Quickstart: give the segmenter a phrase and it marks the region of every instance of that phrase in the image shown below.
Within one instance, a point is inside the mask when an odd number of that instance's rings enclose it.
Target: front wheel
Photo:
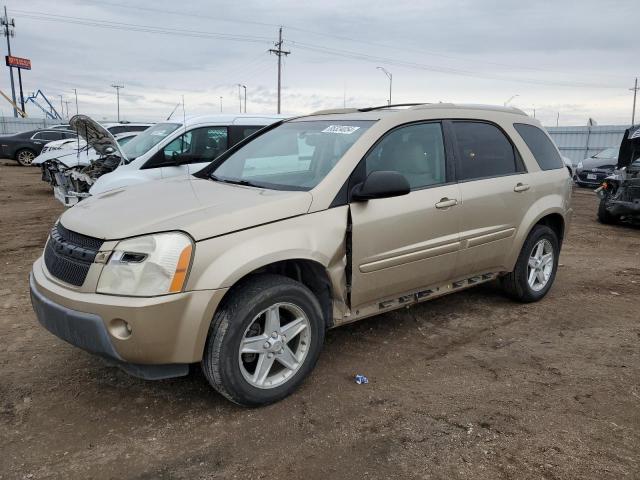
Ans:
[[[544,297],[551,287],[556,275],[560,250],[558,237],[552,229],[544,225],[536,225],[530,233],[523,246],[513,271],[501,278],[501,283],[504,290],[510,297],[523,302],[532,302],[537,301]]]
[[[30,166],[35,158],[35,154],[32,150],[28,149],[20,149],[16,154],[16,159],[21,166]]]
[[[212,323],[202,362],[203,372],[211,385],[230,400],[243,406],[259,406],[277,401],[294,392],[313,369],[318,358],[324,339],[325,329],[321,307],[316,297],[307,287],[287,277],[265,274],[251,278],[229,293],[230,297],[216,314]]]

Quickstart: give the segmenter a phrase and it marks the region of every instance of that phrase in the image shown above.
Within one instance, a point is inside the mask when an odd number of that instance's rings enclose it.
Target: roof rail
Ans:
[[[357,109],[357,111],[363,112],[367,112],[371,111],[384,109],[398,107],[413,107],[421,105],[425,105],[428,103],[422,102],[420,103],[410,103],[392,104],[384,105],[380,106],[368,107]]]
[[[324,115],[335,114],[348,113],[352,113],[360,111],[359,109],[353,108],[337,108],[335,109],[328,109],[316,111],[308,115]]]

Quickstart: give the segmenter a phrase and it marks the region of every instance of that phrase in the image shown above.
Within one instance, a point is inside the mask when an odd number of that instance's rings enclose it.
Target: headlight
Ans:
[[[187,235],[176,232],[170,232],[138,237],[121,241],[116,246],[108,262],[102,270],[98,283],[97,293],[133,296],[154,296],[181,292],[185,286],[191,260],[193,249],[192,241]]]
[[[583,162],[581,161],[579,161],[577,165],[578,170],[579,169],[582,169],[583,167]]]

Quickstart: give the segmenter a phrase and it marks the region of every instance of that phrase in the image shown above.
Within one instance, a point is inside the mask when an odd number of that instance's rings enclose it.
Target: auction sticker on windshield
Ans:
[[[324,133],[330,133],[347,134],[351,134],[361,128],[357,126],[330,125],[321,132]]]

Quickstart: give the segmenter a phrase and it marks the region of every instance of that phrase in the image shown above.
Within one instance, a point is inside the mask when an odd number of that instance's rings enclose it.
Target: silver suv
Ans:
[[[98,194],[65,212],[52,230],[42,257],[35,262],[30,280],[32,300],[39,321],[54,334],[76,346],[110,359],[128,372],[146,378],[163,378],[188,374],[188,366],[199,361],[213,388],[241,405],[258,405],[276,401],[291,393],[315,367],[327,329],[498,279],[509,296],[526,303],[544,298],[554,281],[560,249],[572,212],[570,207],[571,181],[559,153],[537,121],[512,108],[437,104],[328,111],[278,122],[230,149],[194,177],[162,180]]]

